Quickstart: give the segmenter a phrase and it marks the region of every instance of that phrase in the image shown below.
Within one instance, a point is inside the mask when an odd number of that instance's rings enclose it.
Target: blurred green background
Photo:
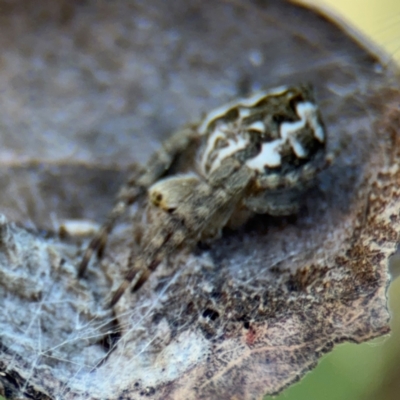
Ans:
[[[389,306],[392,316],[391,324],[392,332],[389,336],[376,339],[370,342],[359,345],[355,344],[343,344],[338,346],[329,354],[322,359],[317,367],[298,383],[292,386],[277,397],[268,397],[264,399],[285,400],[400,400],[400,279],[395,279],[388,290]],[[385,49],[395,60],[400,61],[400,0],[315,0],[309,2],[322,6],[324,10],[331,11],[341,19],[357,28]],[[398,275],[400,268],[400,257],[390,263],[393,276]]]
[[[390,336],[377,339],[361,345],[351,344],[344,344],[337,347],[320,361],[319,365],[303,379],[273,399],[278,400],[400,400],[400,279],[396,279],[391,285],[388,292],[390,309],[392,314],[391,326],[393,331]],[[386,49],[393,58],[400,60],[400,0],[313,0],[314,4],[322,5],[324,9],[329,10],[360,30]],[[400,261],[397,260],[395,269],[400,270]]]

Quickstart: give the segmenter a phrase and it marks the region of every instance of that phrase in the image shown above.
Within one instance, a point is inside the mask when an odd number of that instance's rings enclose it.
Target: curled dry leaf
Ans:
[[[320,356],[342,341],[361,342],[389,332],[386,293],[389,277],[386,263],[398,244],[400,190],[399,149],[400,97],[397,71],[353,39],[328,18],[302,6],[280,1],[214,1],[186,0],[141,2],[134,0],[124,2],[0,0],[0,32],[1,62],[0,156],[1,206],[8,219],[0,220],[0,293],[2,308],[0,315],[0,388],[8,398],[63,399],[252,399],[280,391],[315,366]],[[331,167],[320,175],[317,186],[308,193],[305,207],[295,219],[257,218],[237,232],[228,232],[209,249],[199,249],[191,255],[176,254],[168,265],[162,265],[138,292],[124,296],[112,314],[104,306],[112,288],[121,283],[133,229],[122,221],[113,235],[101,264],[93,263],[85,280],[76,280],[76,268],[82,253],[78,242],[42,233],[41,228],[56,229],[62,218],[103,219],[128,165],[144,161],[161,140],[186,122],[197,120],[201,114],[229,99],[256,89],[306,81],[313,83],[329,135],[329,151],[335,156]]]

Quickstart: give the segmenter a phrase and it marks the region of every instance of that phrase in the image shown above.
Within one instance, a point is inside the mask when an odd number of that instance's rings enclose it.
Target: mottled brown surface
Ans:
[[[281,1],[113,1],[0,1],[0,156],[1,210],[8,218],[30,228],[29,232],[2,219],[0,233],[0,388],[9,398],[74,399],[251,399],[278,392],[316,365],[319,358],[336,344],[347,340],[360,342],[389,332],[385,291],[388,284],[387,260],[399,242],[399,83],[395,70],[385,66],[321,15]],[[256,218],[237,233],[229,231],[209,249],[198,249],[192,255],[179,254],[157,270],[139,292],[122,298],[114,314],[104,310],[111,288],[120,284],[133,229],[123,220],[112,237],[101,266],[92,265],[85,280],[76,281],[76,266],[82,254],[76,239],[61,240],[40,230],[56,228],[63,218],[90,218],[100,222],[112,203],[113,194],[126,175],[125,168],[135,162],[143,162],[166,134],[231,98],[259,88],[302,82],[312,82],[327,126],[330,150],[336,156],[332,166],[322,174],[296,219]]]

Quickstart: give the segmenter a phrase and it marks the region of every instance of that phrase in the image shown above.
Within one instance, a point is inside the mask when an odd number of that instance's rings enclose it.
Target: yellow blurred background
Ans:
[[[292,386],[273,400],[400,400],[400,279],[396,279],[391,285],[388,292],[390,309],[392,316],[391,324],[392,332],[389,336],[359,345],[355,344],[345,344],[337,346],[333,351],[322,359],[317,367],[298,383]],[[372,40],[384,48],[388,54],[400,62],[400,0],[313,0],[312,3],[321,6],[349,24],[355,27]]]
[[[391,55],[398,60],[400,59],[400,0],[306,0],[306,2],[320,6],[325,10],[331,10],[333,13],[359,30],[365,35],[383,47]]]

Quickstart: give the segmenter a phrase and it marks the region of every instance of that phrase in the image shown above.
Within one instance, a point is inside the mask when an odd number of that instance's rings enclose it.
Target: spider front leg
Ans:
[[[203,238],[205,233],[212,232],[222,227],[230,217],[237,205],[247,193],[248,188],[254,177],[254,172],[246,167],[239,164],[234,160],[229,160],[211,174],[207,182],[191,177],[175,177],[158,183],[161,197],[164,201],[165,210],[163,204],[155,222],[148,226],[143,238],[142,250],[138,257],[130,257],[127,273],[123,282],[113,295],[110,305],[111,307],[116,304],[127,288],[131,285],[133,290],[138,290],[161,262],[172,253],[183,248],[190,250]],[[179,193],[179,187],[184,188]],[[173,203],[174,207],[167,207]]]
[[[111,232],[116,222],[126,211],[129,206],[144,196],[149,187],[166,174],[171,165],[180,153],[184,152],[185,150],[196,137],[197,133],[193,127],[187,127],[177,132],[162,144],[161,148],[151,156],[145,167],[136,170],[122,187],[118,193],[115,205],[97,234],[95,235],[86,249],[78,269],[78,277],[81,278],[85,272],[93,253],[97,252],[98,256],[101,257],[106,244],[108,236]]]

